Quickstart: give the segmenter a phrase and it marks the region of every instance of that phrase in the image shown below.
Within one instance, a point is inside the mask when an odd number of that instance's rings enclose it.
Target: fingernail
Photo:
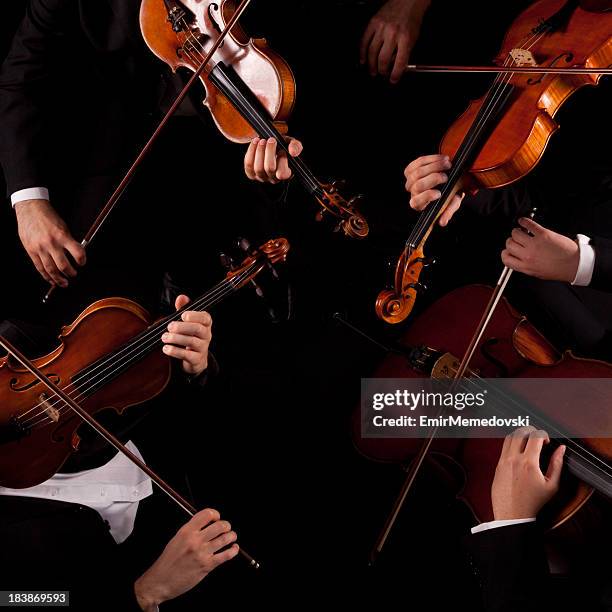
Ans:
[[[270,144],[273,144],[275,142],[275,138],[269,138],[267,142]]]
[[[163,352],[167,354],[170,350],[170,347],[166,345],[162,348]]]
[[[265,146],[266,142],[266,140],[265,139],[261,139],[258,144],[258,146]]]
[[[168,339],[168,334],[164,333],[162,336],[162,341],[166,342]]]
[[[451,163],[449,159],[445,160],[443,165],[444,165],[445,168],[449,168],[451,167]]]

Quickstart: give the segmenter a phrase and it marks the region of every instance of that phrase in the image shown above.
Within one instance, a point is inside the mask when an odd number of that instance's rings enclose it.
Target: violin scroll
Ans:
[[[428,267],[433,264],[436,260],[425,258],[422,246],[415,248],[409,244],[402,254],[396,266],[394,286],[390,289],[383,290],[378,296],[375,307],[377,316],[389,324],[399,324],[406,320],[412,312],[419,292],[426,289],[425,285],[420,281],[421,273]]]
[[[290,243],[284,238],[278,238],[267,242],[257,249],[256,249],[243,261],[241,265],[234,268],[227,275],[227,279],[233,282],[235,288],[239,288],[253,281],[254,278],[258,276],[265,267],[286,261],[287,254],[290,249]]]
[[[317,214],[317,220],[320,221],[324,218],[326,212],[339,219],[337,230],[342,230],[347,237],[361,239],[367,237],[369,233],[369,227],[367,219],[357,210],[363,199],[363,195],[357,195],[347,201],[342,192],[344,185],[344,181],[336,181],[329,184],[322,185],[322,195],[318,198],[319,203],[323,210]]]

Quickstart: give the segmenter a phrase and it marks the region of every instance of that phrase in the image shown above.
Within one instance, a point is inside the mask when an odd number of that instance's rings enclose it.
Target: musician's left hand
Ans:
[[[522,217],[519,221],[520,228],[515,229],[506,243],[506,247],[501,256],[504,264],[514,270],[540,279],[561,281],[571,283],[576,277],[580,259],[580,250],[576,241],[543,227],[531,219]]]
[[[209,347],[212,337],[212,318],[207,312],[187,311],[180,316],[182,320],[169,323],[167,332],[162,335],[162,340],[164,344],[163,351],[168,356],[181,360],[183,371],[192,376],[199,376],[208,368],[208,355]],[[174,301],[177,311],[189,304],[190,300],[187,296],[181,295]]]

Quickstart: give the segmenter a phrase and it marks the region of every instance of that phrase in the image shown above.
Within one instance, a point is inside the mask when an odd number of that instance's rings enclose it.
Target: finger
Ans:
[[[303,144],[299,140],[291,138],[288,145],[289,152],[292,157],[298,157],[303,151]]]
[[[374,77],[377,73],[378,61],[378,56],[382,47],[384,43],[384,39],[381,31],[378,29],[370,44],[368,52],[368,60],[370,75]]]
[[[289,166],[289,163],[287,155],[283,150],[278,156],[277,163],[277,168],[275,176],[276,182],[289,180],[292,176],[292,172]]]
[[[397,52],[393,69],[390,76],[390,80],[392,84],[397,84],[402,77],[406,69],[412,49],[411,41],[409,36],[401,33],[398,41]]]
[[[256,180],[257,178],[254,168],[255,160],[256,153],[260,139],[255,137],[250,143],[244,158],[244,168],[246,176],[251,180]]]
[[[437,190],[429,190],[411,198],[410,202],[410,206],[415,210],[419,211],[423,210],[432,202],[441,198],[441,192]]]
[[[370,22],[367,27],[361,40],[360,47],[360,62],[362,65],[366,63],[367,58],[367,54],[368,48],[377,30],[375,23]]]
[[[504,265],[509,268],[517,272],[524,273],[526,269],[525,265],[520,259],[513,255],[508,252],[508,250],[504,250],[501,254],[501,258]]]
[[[462,194],[460,195],[455,195],[448,206],[445,209],[440,217],[439,224],[442,227],[446,227],[454,215],[460,207],[466,194]]]
[[[277,163],[277,142],[275,138],[271,138],[266,141],[264,160],[264,168],[268,181],[274,184],[278,182],[276,177]]]
[[[405,176],[407,177],[418,170],[420,168],[427,165],[438,162],[442,162],[446,160],[449,160],[448,156],[437,154],[431,154],[433,155],[422,156],[413,161],[406,167],[405,172]]]
[[[190,299],[188,296],[181,294],[175,300],[175,309],[178,311],[185,307],[186,305],[190,303]]]
[[[61,287],[66,288],[68,284],[67,280],[63,276],[58,269],[54,261],[50,255],[46,253],[42,253],[40,256],[42,264],[46,272],[52,280],[53,283]]]
[[[511,234],[512,239],[519,245],[523,247],[527,247],[530,239],[532,238],[521,229],[515,228]]]
[[[394,54],[397,47],[397,41],[395,33],[389,30],[386,30],[384,38],[384,42],[379,53],[377,67],[379,75],[389,75]]]
[[[531,233],[535,236],[546,229],[533,220],[529,218],[522,217],[518,220],[518,224],[527,231]]]
[[[510,448],[511,440],[511,435],[513,434],[510,434],[505,437],[500,455],[500,459],[505,458],[508,454]]]
[[[204,311],[200,312],[196,311],[187,311],[181,315],[182,322],[197,323],[207,326],[212,326],[212,318],[210,314]]]
[[[405,172],[408,183],[414,184],[419,180],[431,174],[438,173],[442,173],[448,170],[453,166],[449,158],[441,155],[440,158],[433,162],[421,165],[417,167],[409,173]]]
[[[215,566],[216,567],[232,559],[237,555],[239,551],[239,547],[237,544],[233,544],[231,547],[224,551],[222,551],[213,555],[212,559]]]
[[[535,461],[539,461],[539,459],[543,446],[549,442],[549,436],[544,430],[536,430],[531,432],[526,442],[524,453]]]
[[[531,426],[519,428],[512,433],[509,448],[509,452],[512,454],[519,454],[523,452],[525,448],[526,443],[531,433],[531,432],[535,431],[535,428]]]
[[[57,268],[64,277],[74,277],[78,274],[75,269],[70,262],[62,245],[56,248],[53,248],[50,253],[54,261]]]
[[[516,242],[513,238],[509,238],[506,242],[506,249],[511,255],[519,259],[522,259],[525,253],[525,248]]]
[[[75,240],[71,239],[63,246],[70,254],[74,260],[76,264],[82,267],[86,262],[86,252],[82,245]]]
[[[196,366],[201,361],[202,357],[198,351],[181,348],[173,345],[165,344],[161,350],[168,356],[176,359],[182,361],[185,366]]]
[[[194,337],[205,340],[209,340],[211,336],[211,326],[199,323],[174,322],[168,325],[168,332],[171,334],[176,334],[190,337]]]
[[[209,524],[206,528],[202,530],[201,535],[203,540],[207,542],[213,541],[215,539],[220,536],[231,532],[231,525],[228,521],[224,520],[217,520],[215,523]]]
[[[546,474],[546,478],[553,486],[557,487],[559,484],[563,466],[563,462],[566,449],[566,445],[560,445],[553,453],[550,459]]]
[[[50,284],[55,285],[55,284],[51,277],[47,273],[45,269],[39,256],[37,255],[29,255],[36,269],[41,276],[46,281]]]
[[[220,520],[220,516],[219,512],[213,509],[208,508],[197,513],[191,518],[187,525],[196,529],[201,530],[211,523],[215,522]]]
[[[265,154],[266,150],[267,140],[263,139],[259,141],[255,154],[254,167],[254,171],[256,178],[259,182],[266,182],[267,176],[265,169]]]
[[[162,342],[167,345],[173,345],[182,348],[188,348],[192,350],[201,352],[207,349],[208,344],[205,339],[199,337],[194,335],[188,335],[172,333],[164,333],[162,336]]]
[[[416,181],[413,185],[411,191],[412,195],[417,195],[422,192],[442,185],[448,182],[448,178],[447,174],[440,172],[434,172]]]
[[[221,535],[215,539],[211,540],[208,547],[210,551],[214,553],[221,550],[234,543],[237,539],[237,534],[232,531]]]

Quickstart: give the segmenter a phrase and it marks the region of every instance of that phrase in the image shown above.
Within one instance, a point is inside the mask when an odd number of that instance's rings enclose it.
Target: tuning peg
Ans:
[[[408,287],[411,289],[413,289],[419,293],[425,292],[428,291],[428,286],[423,283],[419,281],[419,282],[409,284]]]
[[[437,258],[435,257],[428,257],[424,258],[418,258],[414,261],[422,264],[423,268],[428,268],[436,264],[437,262]]]
[[[359,206],[366,198],[367,197],[363,194],[358,194],[350,199],[348,203],[349,207],[354,208],[359,208]]]
[[[244,252],[249,255],[253,255],[255,251],[252,246],[249,240],[245,238],[239,238],[236,242],[238,248]]]
[[[232,271],[235,267],[235,263],[232,257],[229,255],[221,251],[220,256],[220,260],[222,267],[228,271]]]

